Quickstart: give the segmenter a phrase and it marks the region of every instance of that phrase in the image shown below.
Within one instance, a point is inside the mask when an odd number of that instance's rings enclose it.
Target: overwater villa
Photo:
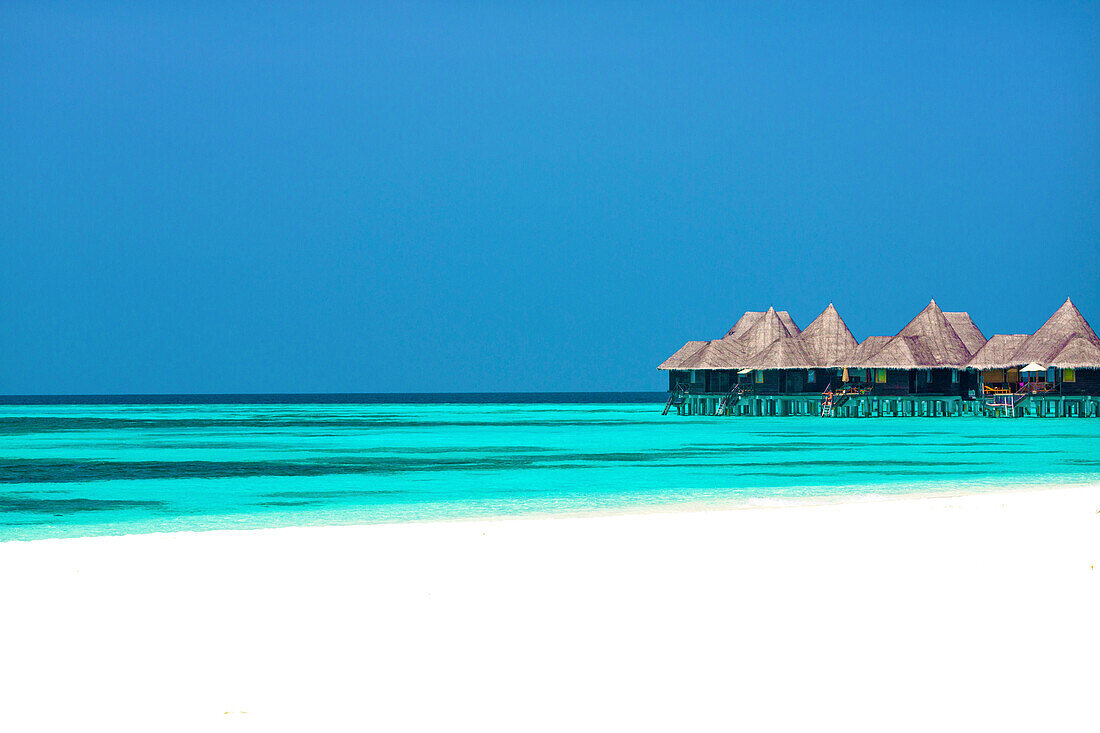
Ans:
[[[831,303],[804,331],[797,326],[787,311],[745,311],[725,336],[712,341],[689,341],[657,368],[669,372],[669,396],[663,414],[740,416],[783,415],[855,416],[975,416],[1100,417],[1100,339],[1069,298],[1034,334],[995,335],[987,340],[967,312],[943,312],[933,300],[895,336],[871,336],[859,343]]]

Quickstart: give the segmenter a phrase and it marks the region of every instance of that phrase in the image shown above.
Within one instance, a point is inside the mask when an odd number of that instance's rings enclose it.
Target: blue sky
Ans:
[[[718,338],[745,309],[787,308],[803,326],[832,300],[858,337],[895,333],[934,296],[945,310],[969,310],[985,333],[1032,331],[1069,295],[1100,326],[1100,7],[1091,3],[576,3],[65,3],[8,1],[0,5],[0,393],[77,393],[662,389],[655,366],[688,338]]]

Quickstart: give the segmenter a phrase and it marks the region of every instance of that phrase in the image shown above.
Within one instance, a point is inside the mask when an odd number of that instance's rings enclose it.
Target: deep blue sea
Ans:
[[[1030,484],[1100,482],[1100,419],[874,418],[870,419],[662,417],[663,394],[604,394],[416,395],[294,395],[0,398],[0,541],[146,532],[650,510],[687,505],[724,506],[921,492],[963,492]]]

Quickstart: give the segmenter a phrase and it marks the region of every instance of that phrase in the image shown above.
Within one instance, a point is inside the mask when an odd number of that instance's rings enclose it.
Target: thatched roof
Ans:
[[[1060,351],[1049,361],[1048,366],[1071,369],[1088,368],[1096,369],[1100,367],[1100,344],[1080,334],[1069,339]]]
[[[817,366],[818,359],[811,350],[806,348],[806,342],[801,338],[780,338],[759,353],[746,359],[744,363],[744,368],[759,369],[787,369],[810,368]]]
[[[868,339],[842,358],[845,366],[861,368],[883,368],[902,369],[944,367],[962,368],[971,359],[971,353],[946,316],[933,300],[893,338],[873,337]],[[954,316],[968,332],[968,337],[974,339],[974,333],[964,324],[969,323],[980,338],[980,333],[967,314],[961,313]]]
[[[848,364],[848,366],[870,366],[874,368],[899,369],[922,369],[934,366],[966,366],[971,354],[934,299],[877,353],[871,358],[874,363],[858,364]]]
[[[748,354],[743,343],[734,339],[724,338],[707,342],[703,346],[690,356],[683,360],[679,368],[692,370],[699,369],[738,369],[742,367],[745,359]]]
[[[778,339],[785,338],[790,338],[795,335],[787,327],[774,308],[770,308],[742,335],[735,340],[744,345],[746,354],[753,355],[762,351]]]
[[[745,334],[767,312],[746,311],[726,334],[725,338],[739,338]],[[776,314],[787,330],[790,335],[797,336],[801,331],[791,317],[788,311],[777,311]]]
[[[971,368],[980,369],[1000,369],[1022,365],[1026,361],[1015,361],[1013,356],[1019,348],[1028,338],[1028,334],[1015,334],[1011,335],[995,334],[977,351],[968,364]]]
[[[803,342],[804,350],[813,356],[812,362],[805,365],[807,368],[812,367],[823,368],[841,365],[843,358],[857,346],[857,342],[831,302],[826,308],[799,336],[798,340]]]
[[[1072,337],[1079,336],[1100,346],[1100,341],[1090,326],[1068,297],[1065,302],[1040,328],[1023,343],[1013,357],[1021,363],[1035,362],[1048,366]]]
[[[709,342],[703,341],[688,341],[685,345],[678,350],[661,364],[658,367],[659,370],[666,370],[681,369],[683,362],[697,352]]]
[[[967,312],[944,312],[944,315],[971,354],[976,354],[987,341],[983,334]]]
[[[777,330],[777,337],[767,346],[744,361],[743,368],[762,369],[780,369],[825,368],[830,366],[842,356],[856,346],[856,341],[831,302],[828,307],[803,331],[787,336],[783,330]],[[756,327],[763,328],[768,316],[766,312]],[[747,342],[751,335],[751,330],[740,341]]]
[[[845,360],[852,362],[846,366],[866,368],[881,368],[902,369],[927,368],[939,365],[934,352],[934,343],[922,336],[906,336],[900,335],[892,338],[879,350],[856,363],[850,358]]]
[[[942,312],[933,300],[894,337],[871,337],[858,344],[831,303],[803,332],[784,310],[746,311],[722,340],[688,342],[657,368],[661,369],[828,368],[845,366],[861,368],[1005,368],[1030,362],[1067,368],[1100,368],[1100,339],[1069,298],[1033,336],[997,334],[987,341],[967,312]]]
[[[726,334],[725,338],[738,338],[748,331],[765,312],[746,311]]]
[[[724,338],[711,341],[690,341],[657,368],[662,370],[677,369],[744,369],[747,357],[761,352],[777,340],[795,337],[801,332],[785,310],[778,312],[770,307],[766,312],[746,311]]]
[[[889,336],[872,336],[867,338],[852,350],[841,357],[842,365],[860,367],[891,341],[893,337]]]
[[[777,314],[783,324],[792,336],[798,336],[801,332],[801,330],[793,320],[788,311],[777,311]]]

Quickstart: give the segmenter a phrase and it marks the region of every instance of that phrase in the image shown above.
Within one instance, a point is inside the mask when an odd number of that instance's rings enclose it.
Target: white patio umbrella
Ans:
[[[1021,369],[1021,373],[1036,372],[1045,372],[1047,368],[1035,362],[1031,362],[1026,366]]]

